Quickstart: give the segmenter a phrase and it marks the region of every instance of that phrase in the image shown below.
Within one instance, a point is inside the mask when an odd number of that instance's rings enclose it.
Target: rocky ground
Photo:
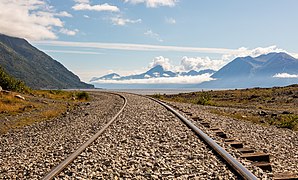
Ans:
[[[160,105],[146,98],[134,95],[124,94],[128,99],[128,104],[123,113],[99,139],[88,148],[69,166],[62,172],[58,178],[71,179],[74,177],[81,179],[90,179],[94,178],[105,179],[116,179],[120,178],[135,179],[193,179],[238,179],[219,158],[191,131],[177,118]]]
[[[55,166],[68,155],[94,134],[109,120],[117,113],[123,104],[123,100],[118,96],[105,93],[97,93],[93,95],[93,101],[82,103],[71,111],[66,113],[62,116],[56,118],[19,129],[11,131],[5,134],[0,136],[0,179],[39,179],[54,166]]]
[[[158,104],[146,98],[129,94],[124,94],[127,98],[128,102],[127,106],[122,113],[111,126],[59,175],[57,179],[142,179],[238,179],[218,156],[214,155],[213,151],[208,147],[174,115]],[[12,131],[0,136],[0,179],[39,179],[43,176],[95,133],[120,110],[124,102],[120,97],[102,92],[94,92],[93,101],[83,103],[72,111],[57,118]],[[297,173],[296,165],[298,164],[298,146],[297,133],[290,130],[280,129],[273,127],[266,127],[248,122],[240,121],[225,117],[212,114],[207,111],[208,107],[204,106],[176,103],[172,103],[210,122],[212,126],[220,127],[231,137],[237,138],[247,146],[270,153],[274,172],[281,172],[287,171]],[[252,166],[249,161],[239,159],[244,165],[261,179],[271,179],[273,174]],[[240,154],[225,144],[223,140],[213,135],[211,131],[196,123],[209,134],[230,153],[238,159]]]
[[[240,120],[214,114],[209,112],[215,109],[219,111],[224,111],[228,108],[197,105],[185,103],[168,102],[169,104],[177,106],[185,111],[192,112],[192,116],[197,116],[203,119],[204,122],[209,122],[212,128],[217,127],[226,133],[229,138],[233,138],[243,143],[245,147],[251,148],[259,152],[270,153],[270,161],[272,166],[273,172],[259,171],[261,173],[259,177],[266,178],[272,178],[274,173],[275,174],[287,172],[291,174],[298,175],[298,170],[297,166],[298,162],[298,133],[292,130],[280,128],[272,126],[258,124],[248,121]],[[251,162],[239,158],[241,154],[226,144],[222,138],[218,137],[208,128],[203,127],[200,123],[194,121],[192,122],[201,128],[229,152],[239,159],[244,164],[248,167],[251,167]]]

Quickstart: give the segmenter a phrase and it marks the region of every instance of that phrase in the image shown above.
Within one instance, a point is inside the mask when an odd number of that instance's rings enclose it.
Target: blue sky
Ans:
[[[198,70],[208,68],[217,69],[230,61],[236,56],[257,55],[274,51],[287,51],[296,57],[298,52],[298,20],[298,0],[252,0],[248,1],[238,0],[130,0],[45,0],[25,0],[19,3],[12,0],[0,0],[0,33],[25,38],[40,49],[44,51],[79,76],[82,80],[87,81],[96,76],[100,76],[112,72],[127,74],[141,72],[156,64],[160,64],[169,70],[183,71],[194,69]]]

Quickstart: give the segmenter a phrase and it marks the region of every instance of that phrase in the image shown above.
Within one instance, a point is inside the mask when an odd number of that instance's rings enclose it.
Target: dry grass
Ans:
[[[66,107],[62,106],[60,107],[62,108],[56,109],[51,109],[44,111],[43,110],[40,114],[40,117],[44,119],[45,118],[47,119],[59,116],[60,115],[64,112],[66,111]]]
[[[73,107],[77,103],[83,101],[87,101],[86,97],[80,100],[77,97],[79,93],[78,91],[45,90],[40,91],[31,91],[30,95],[26,94],[20,94],[25,97],[25,100],[20,100],[14,96],[20,93],[11,92],[7,94],[0,92],[0,135],[12,129],[20,128],[26,126],[49,119],[59,116],[63,113],[68,109]],[[86,96],[89,95],[86,93],[82,93]]]
[[[245,113],[241,112],[235,112],[231,113],[231,112],[224,111],[217,109],[213,109],[209,111],[211,112],[211,113],[220,115],[233,118],[236,119],[242,120],[249,121],[256,123],[260,123],[261,121],[261,119],[259,117],[252,114]]]
[[[14,96],[18,94],[16,93],[4,94],[0,93],[0,114],[7,114],[11,115],[12,114],[21,113],[27,110],[27,111],[32,109],[35,107],[39,107],[38,103],[19,99]]]
[[[54,90],[40,90],[36,91],[36,90],[31,93],[34,94],[36,96],[44,98],[59,100],[71,100],[75,95],[74,96],[75,92],[74,91],[70,91]]]
[[[263,123],[289,129],[298,130],[298,119],[297,121],[298,113],[298,85],[294,85],[285,87],[263,88],[258,88],[235,90],[211,91],[200,92],[186,93],[182,93],[175,95],[161,95],[157,94],[152,96],[163,100],[172,101],[186,103],[190,103],[204,105],[209,105],[219,107],[230,107],[234,108],[239,109],[236,113],[232,111],[220,111],[212,110],[211,112],[213,113],[231,117],[236,119],[247,120],[258,123]],[[257,111],[265,110],[277,115],[273,116],[269,115],[264,116],[260,116],[257,114],[249,114],[245,111],[241,111],[241,110],[250,109]],[[291,114],[283,114],[280,112],[288,112]]]

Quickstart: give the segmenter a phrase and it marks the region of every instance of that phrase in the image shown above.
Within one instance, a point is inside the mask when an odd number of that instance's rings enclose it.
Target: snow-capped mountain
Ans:
[[[216,71],[210,69],[206,69],[206,70],[197,71],[193,70],[191,70],[187,72],[183,72],[179,73],[179,75],[184,76],[195,76],[204,74],[208,73],[209,74],[214,74]]]
[[[115,73],[110,74],[100,77],[93,77],[90,81],[90,82],[94,82],[100,80],[121,80],[140,79],[160,78],[167,78],[181,76],[194,76],[201,75],[206,73],[213,74],[215,71],[209,69],[205,70],[199,71],[192,70],[188,72],[179,72],[165,71],[163,67],[160,65],[158,65],[145,72],[140,74],[124,76],[121,76]]]
[[[298,78],[294,77],[298,75],[298,59],[295,58],[285,53],[281,52],[282,53],[271,53],[259,56],[254,58],[249,56],[245,57],[240,57],[235,59],[223,67],[211,76],[213,78],[217,80],[202,83],[199,87],[218,88],[236,88],[259,87],[264,87],[281,86],[293,84],[298,82]],[[289,77],[278,77],[282,74],[286,74]]]
[[[104,76],[97,78],[98,77],[94,77],[89,81],[91,82],[99,80],[106,80],[119,79],[121,76],[120,75],[115,73],[110,73],[112,74],[108,74]]]

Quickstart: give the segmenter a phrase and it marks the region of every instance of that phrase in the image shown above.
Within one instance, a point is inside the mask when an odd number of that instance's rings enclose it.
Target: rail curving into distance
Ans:
[[[190,128],[201,138],[226,161],[243,179],[250,180],[257,180],[258,178],[246,168],[239,162],[234,158],[226,151],[220,146],[211,138],[201,130],[193,124],[186,118],[176,111],[171,107],[168,105],[158,100],[147,96],[150,99],[162,105],[167,109],[173,113],[181,120]]]
[[[257,177],[246,168],[226,151],[220,146],[211,138],[201,130],[193,124],[186,118],[176,111],[171,107],[163,102],[160,101],[151,97],[145,96],[150,99],[160,104],[173,113],[181,120],[190,128],[207,144],[221,156],[232,168],[234,170],[244,179],[249,180],[257,180]],[[112,124],[124,109],[126,107],[127,101],[127,100],[123,95],[116,93],[108,92],[111,94],[117,95],[121,97],[124,101],[124,105],[123,106],[120,110],[103,128],[94,135],[86,142],[82,145],[74,152],[70,155],[62,162],[50,171],[43,179],[44,180],[51,180],[57,175],[68,165],[78,156],[108,128],[110,124]],[[139,96],[144,97],[144,96],[138,95]],[[127,94],[131,94],[133,93],[129,93]]]
[[[123,106],[120,110],[105,126],[99,131],[94,135],[87,141],[79,147],[76,151],[71,154],[63,161],[49,172],[43,179],[44,180],[50,180],[52,179],[58,174],[80,154],[93,142],[108,128],[110,124],[112,124],[115,120],[120,114],[124,109],[127,103],[127,100],[123,95],[115,93],[109,92],[111,94],[117,95],[121,97],[124,101],[124,105]]]

